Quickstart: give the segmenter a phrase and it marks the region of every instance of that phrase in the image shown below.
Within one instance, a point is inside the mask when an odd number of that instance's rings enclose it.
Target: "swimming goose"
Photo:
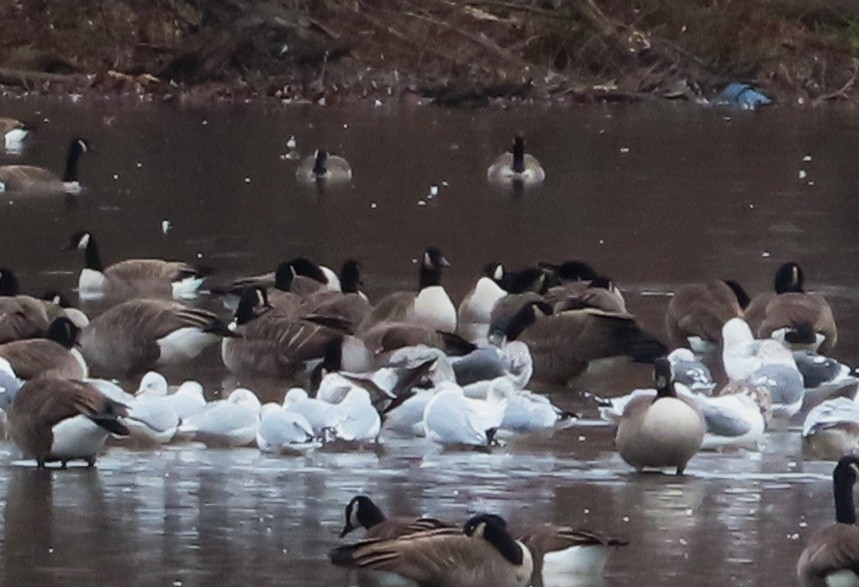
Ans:
[[[511,184],[521,186],[535,185],[545,180],[546,173],[535,157],[525,152],[524,138],[517,134],[514,138],[512,152],[506,152],[496,158],[487,170],[487,178],[489,182],[500,184]]]
[[[63,193],[71,195],[79,195],[82,189],[78,181],[78,166],[80,156],[89,150],[89,143],[84,139],[73,139],[69,147],[65,172],[61,179],[52,172],[41,167],[26,165],[6,165],[0,166],[0,193],[4,192],[8,194],[21,193]]]
[[[309,185],[324,184],[340,184],[350,182],[353,176],[351,167],[347,161],[342,157],[331,155],[325,150],[318,149],[313,156],[302,159],[296,171],[296,176],[300,183]]]
[[[286,410],[279,404],[268,403],[262,406],[260,423],[256,436],[256,443],[261,452],[272,453],[290,453],[319,445],[314,442],[315,436],[313,430],[306,418],[299,413]]]
[[[669,343],[672,348],[684,347],[700,353],[716,350],[721,343],[723,325],[730,319],[743,316],[743,310],[749,303],[748,295],[737,283],[729,281],[712,281],[707,283],[689,284],[679,287],[668,304],[665,316],[665,324],[669,339]]]
[[[240,338],[225,339],[221,348],[222,361],[232,373],[258,373],[276,376],[290,376],[303,368],[306,362],[323,357],[331,344],[341,340],[347,329],[347,325],[340,325],[339,329],[329,327],[331,320],[321,324],[298,317],[284,316],[269,307],[266,290],[259,288],[243,290],[231,327]]]
[[[9,118],[0,118],[0,133],[4,138],[5,151],[12,153],[20,153],[23,148],[23,143],[29,134],[29,129],[21,122],[17,120]]]
[[[663,344],[641,330],[632,316],[628,314],[612,314],[590,308],[569,309],[553,315],[551,307],[544,302],[529,302],[504,327],[494,322],[490,329],[490,341],[519,340],[525,343],[530,350],[534,367],[533,380],[548,384],[563,385],[586,370],[589,362],[594,359],[627,355],[638,361],[650,361],[659,356],[664,355],[666,350]]]
[[[215,343],[222,337],[236,337],[218,317],[207,310],[191,308],[174,301],[145,299],[128,301],[114,306],[91,321],[81,334],[78,341],[82,354],[94,371],[99,371],[109,376],[130,377],[151,369],[157,365],[167,365],[178,364],[194,358],[205,348]]]
[[[20,388],[12,401],[8,414],[10,438],[22,450],[24,458],[35,458],[38,468],[43,468],[47,462],[59,461],[65,468],[67,461],[81,459],[93,466],[97,455],[110,434],[125,436],[130,432],[121,419],[127,414],[126,407],[109,399],[95,387],[85,382],[44,377],[29,382]]]
[[[441,528],[453,528],[454,526],[436,519],[427,517],[413,518],[406,517],[390,518],[386,517],[380,508],[367,495],[357,495],[350,500],[345,509],[345,524],[340,534],[340,538],[361,527],[366,531],[364,539],[394,539],[411,534]]]
[[[775,274],[774,292],[760,294],[754,297],[746,310],[746,318],[753,330],[759,338],[775,338],[793,350],[806,349],[828,354],[834,347],[837,341],[837,329],[831,308],[825,298],[819,294],[804,292],[804,272],[798,264],[791,262],[782,265]]]
[[[856,525],[857,520],[854,506],[853,491],[859,472],[859,458],[852,455],[842,457],[838,462],[833,472],[833,488],[836,516],[836,523],[819,530],[812,535],[797,562],[796,573],[802,587],[845,586],[855,586],[859,584],[859,529]]]
[[[0,345],[0,357],[8,361],[17,376],[22,379],[28,380],[43,376],[80,380],[88,375],[87,365],[79,351],[74,347],[80,330],[67,318],[59,317],[52,322],[48,330],[48,339],[30,339],[13,341]]]
[[[203,272],[189,264],[177,261],[167,261],[159,259],[129,259],[115,263],[105,268],[102,262],[99,249],[95,239],[89,231],[79,231],[72,236],[66,250],[84,250],[85,263],[78,280],[78,292],[81,300],[91,300],[105,297],[119,299],[138,297],[172,297],[176,299],[189,299],[195,297],[198,289],[203,281]]]
[[[478,345],[487,343],[492,311],[498,301],[507,295],[507,291],[503,289],[492,278],[484,276],[480,278],[472,289],[466,295],[459,306],[457,320],[457,334],[466,340]]]
[[[239,388],[232,391],[226,399],[209,402],[204,410],[183,420],[178,429],[177,435],[202,442],[210,447],[235,447],[246,446],[254,442],[259,428],[262,406],[256,395],[248,389]]]
[[[534,562],[529,549],[510,535],[504,521],[497,516],[481,514],[473,517],[466,523],[462,531],[444,528],[415,533],[389,540],[368,540],[334,549],[328,554],[333,564],[346,567],[394,572],[425,587],[444,585],[454,587],[525,587],[531,583]]]
[[[431,246],[425,250],[420,263],[418,293],[408,292],[395,292],[382,298],[359,327],[359,332],[366,332],[380,322],[407,322],[419,324],[431,329],[449,333],[455,333],[457,321],[456,309],[441,283],[442,269],[451,266],[449,262],[437,247]]]
[[[675,390],[670,364],[666,358],[660,358],[655,361],[654,377],[657,397],[653,398],[643,396],[635,398],[626,405],[618,425],[615,443],[622,459],[636,469],[674,467],[678,475],[682,475],[688,462],[700,449],[706,430],[706,424],[699,408],[689,399],[678,395]]]

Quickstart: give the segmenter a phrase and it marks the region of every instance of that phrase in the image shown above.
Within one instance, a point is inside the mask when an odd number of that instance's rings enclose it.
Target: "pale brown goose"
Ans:
[[[824,297],[820,294],[804,292],[804,273],[798,264],[790,262],[782,265],[775,274],[774,285],[774,292],[759,294],[752,299],[745,312],[746,319],[758,338],[775,338],[795,350],[806,349],[814,350],[825,355],[833,349],[837,341],[837,329],[832,309]]]
[[[334,342],[340,341],[348,330],[348,325],[336,320],[321,318],[321,323],[299,317],[285,316],[271,309],[268,303],[266,290],[259,288],[249,288],[242,293],[231,327],[240,337],[223,341],[221,351],[222,359],[226,367],[234,373],[258,373],[276,376],[289,376],[302,369],[306,362],[323,357]]]
[[[8,410],[9,433],[12,440],[22,450],[24,458],[35,458],[38,467],[44,467],[47,462],[60,461],[64,468],[68,461],[82,459],[91,467],[110,433],[123,436],[130,434],[121,418],[127,414],[126,407],[108,398],[94,386],[80,381],[43,377],[27,383],[18,390]]]
[[[683,474],[687,463],[701,448],[707,427],[701,411],[693,401],[676,394],[671,366],[667,358],[658,358],[655,363],[654,375],[656,391],[656,397],[645,395],[632,398],[624,409],[619,422],[615,442],[618,451],[622,459],[639,471],[645,468],[675,468],[678,475]]]
[[[90,300],[105,297],[115,299],[126,299],[140,297],[157,297],[183,299],[193,298],[203,281],[205,272],[185,262],[156,259],[127,259],[105,267],[102,261],[99,248],[93,235],[87,231],[80,231],[72,235],[66,250],[83,249],[85,262],[78,281],[78,292],[81,300]]]
[[[410,534],[391,540],[369,540],[334,549],[328,554],[333,564],[344,567],[394,572],[423,586],[478,587],[525,587],[530,584],[533,568],[533,560],[529,549],[510,535],[503,520],[497,516],[484,514],[472,517],[461,531],[456,529],[440,529]]]
[[[678,288],[668,305],[665,316],[665,323],[671,348],[690,348],[698,352],[717,349],[721,342],[722,326],[729,320],[736,317],[743,317],[745,308],[749,303],[748,294],[734,281],[712,281],[710,282],[684,285]]]
[[[89,150],[89,143],[84,139],[72,139],[69,147],[65,172],[62,179],[50,171],[41,167],[26,165],[6,165],[0,166],[0,192],[11,194],[33,193],[38,194],[55,194],[53,193],[76,195],[80,194],[82,190],[78,180],[79,157]]]
[[[206,310],[191,308],[174,301],[145,299],[129,301],[116,305],[92,320],[79,336],[79,343],[83,356],[94,371],[105,376],[116,377],[131,377],[139,375],[160,365],[178,364],[194,358],[205,348],[215,343],[223,337],[236,337],[216,315]]]
[[[542,587],[546,581],[554,585],[573,581],[572,576],[600,576],[612,552],[618,548],[627,545],[627,542],[588,530],[550,524],[541,524],[528,528],[524,534],[519,535],[519,539],[530,551],[534,560],[534,566],[531,587]]]
[[[23,147],[23,143],[29,134],[29,130],[24,123],[18,120],[10,118],[0,118],[0,133],[3,137],[5,150],[12,153],[20,153]]]
[[[367,495],[357,495],[350,500],[345,509],[345,523],[340,535],[341,539],[358,528],[366,529],[365,539],[391,539],[414,533],[441,528],[453,528],[453,525],[433,518],[422,517],[418,518],[399,517],[395,518],[387,518],[379,507]]]
[[[46,339],[37,338],[13,341],[0,345],[0,357],[8,361],[18,377],[25,380],[46,376],[68,379],[84,379],[88,374],[88,368],[80,353],[74,346],[80,330],[67,317],[58,317],[49,326]]]
[[[514,140],[511,152],[506,152],[496,158],[487,170],[487,178],[489,182],[499,184],[516,183],[526,186],[538,184],[544,180],[546,176],[545,172],[536,157],[525,152],[524,138],[517,133]]]
[[[836,516],[836,522],[830,526],[820,529],[811,536],[797,563],[796,571],[800,584],[804,587],[851,586],[859,585],[859,531],[854,504],[853,491],[859,472],[859,458],[854,455],[847,455],[839,460],[833,472],[833,487]]]

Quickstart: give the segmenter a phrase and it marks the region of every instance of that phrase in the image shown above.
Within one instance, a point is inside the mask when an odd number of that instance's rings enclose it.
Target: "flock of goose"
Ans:
[[[438,444],[490,450],[509,435],[564,427],[575,417],[531,389],[567,385],[599,359],[629,360],[654,364],[653,386],[609,399],[586,393],[603,418],[616,424],[617,453],[635,470],[670,468],[680,475],[699,450],[757,449],[773,419],[804,417],[802,436],[810,451],[838,461],[834,475],[837,524],[814,535],[796,570],[804,585],[830,584],[835,575],[859,585],[859,539],[852,496],[859,460],[850,455],[859,442],[859,409],[854,400],[859,382],[853,369],[827,356],[838,341],[833,310],[821,295],[805,291],[802,267],[785,262],[775,274],[773,291],[751,297],[734,281],[684,285],[673,296],[664,315],[668,342],[641,327],[615,283],[585,262],[573,260],[510,271],[499,263],[489,264],[457,307],[441,283],[448,260],[437,247],[428,247],[419,259],[416,289],[391,293],[372,303],[362,291],[360,263],[349,259],[338,272],[303,257],[286,260],[268,273],[224,280],[186,262],[133,258],[105,265],[94,233],[81,230],[70,237],[68,247],[84,256],[76,288],[82,304],[97,300],[109,308],[92,318],[52,292],[40,297],[24,294],[13,270],[0,268],[0,406],[5,412],[7,437],[39,467],[82,459],[92,466],[110,437],[157,445],[184,439],[222,447],[255,445],[264,452],[294,454],[328,443],[373,444],[388,435],[424,437]],[[333,549],[330,560],[338,566],[396,572],[424,585],[541,585],[548,576],[601,572],[609,552],[625,542],[586,530],[552,526],[512,529],[498,515],[478,514],[460,526],[430,518],[391,520],[365,495],[347,504],[343,536],[360,527],[368,531],[363,541]],[[304,384],[285,389],[282,403],[262,403],[252,390],[238,387],[225,399],[206,402],[202,385],[190,380],[173,389],[157,368],[191,362],[208,346],[219,344],[224,368],[239,376],[260,375]],[[71,142],[65,176],[60,178],[43,169],[22,165],[0,166],[1,190],[79,193],[78,158],[90,148],[84,139]],[[528,185],[542,181],[546,174],[520,138],[487,170],[487,179]],[[320,150],[299,165],[298,176],[312,182],[350,180],[351,170],[345,160]],[[7,149],[25,137],[24,126],[0,119]],[[200,296],[217,299],[230,311],[229,317],[187,303]],[[131,395],[119,383],[138,386]]]

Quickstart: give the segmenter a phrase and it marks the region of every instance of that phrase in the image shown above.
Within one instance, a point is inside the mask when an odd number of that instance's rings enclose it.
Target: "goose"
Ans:
[[[345,509],[345,523],[339,538],[343,538],[353,531],[362,528],[366,531],[364,538],[385,540],[398,538],[409,534],[442,528],[453,528],[454,526],[434,518],[425,517],[413,518],[404,517],[396,518],[388,518],[371,498],[365,495],[357,495],[348,502]]]
[[[711,281],[706,283],[688,284],[679,287],[667,306],[665,317],[665,324],[669,339],[669,343],[672,348],[689,348],[699,353],[710,352],[717,349],[721,343],[723,325],[730,319],[743,316],[744,309],[749,303],[749,298],[745,291],[734,281]]]
[[[450,333],[456,332],[457,318],[456,309],[441,283],[443,269],[450,266],[449,261],[436,246],[429,246],[421,258],[419,274],[419,290],[417,294],[410,292],[395,292],[382,298],[359,327],[359,332],[366,332],[380,322],[406,322],[420,324],[434,330]]]
[[[211,293],[240,295],[245,288],[263,288],[268,290],[272,304],[279,308],[279,299],[273,295],[277,290],[277,296],[282,296],[288,308],[299,305],[304,297],[324,291],[342,291],[341,279],[331,268],[316,263],[305,257],[297,257],[279,263],[273,272],[239,278],[226,285],[216,284],[209,286]],[[352,280],[348,275],[346,280]],[[360,285],[360,275],[358,279]]]
[[[95,387],[86,382],[48,377],[42,377],[26,383],[19,389],[12,400],[8,413],[9,434],[12,440],[22,451],[24,458],[35,459],[38,467],[44,469],[46,462],[59,461],[64,468],[68,461],[82,459],[91,467],[109,435],[127,436],[130,432],[122,420],[127,412],[124,406],[108,398]]]
[[[632,316],[628,314],[612,314],[590,308],[569,309],[553,315],[551,306],[544,302],[529,302],[505,324],[494,323],[490,328],[490,340],[498,344],[512,340],[520,340],[528,346],[533,360],[533,380],[541,383],[563,385],[586,370],[589,362],[594,359],[627,355],[638,361],[650,361],[666,353],[665,346],[659,341],[641,330]]]
[[[301,308],[304,313],[315,316],[343,320],[350,324],[359,325],[371,311],[372,307],[366,295],[361,292],[360,266],[356,260],[349,259],[344,264],[340,274],[339,286],[341,291],[324,290],[307,296],[303,300]]]
[[[75,307],[61,294],[54,290],[48,290],[39,297],[44,301],[51,312],[56,312],[58,307],[64,316],[70,319],[78,328],[82,329],[89,324],[89,317],[81,310]]]
[[[250,445],[256,438],[260,423],[261,411],[261,403],[253,392],[244,388],[239,388],[232,391],[225,400],[218,400],[208,403],[204,410],[183,420],[178,429],[177,434],[184,438],[188,438],[199,441],[210,447],[237,447]]]
[[[59,305],[57,299],[45,300],[21,293],[17,275],[10,269],[6,267],[0,267],[0,343],[29,338],[42,338],[47,336],[48,327],[54,319],[63,316],[69,317],[79,328],[87,323],[86,316],[74,309],[67,311]]]
[[[12,153],[20,153],[23,148],[23,143],[29,134],[29,129],[21,122],[17,120],[9,118],[0,118],[0,133],[4,138],[5,151]]]
[[[796,573],[802,587],[821,587],[825,585],[855,586],[859,584],[859,529],[856,525],[856,516],[853,495],[854,486],[859,475],[859,457],[848,455],[840,458],[833,472],[833,488],[836,517],[836,522],[815,532],[808,541],[797,562]]]
[[[433,396],[426,405],[423,417],[423,426],[429,439],[443,445],[489,446],[493,441],[496,433],[503,421],[508,401],[509,389],[500,386],[491,388],[486,400],[476,400],[465,397],[463,389],[454,383],[442,382],[437,386]]]
[[[287,453],[312,447],[317,446],[314,442],[315,436],[312,428],[306,418],[298,413],[285,410],[280,404],[268,403],[262,406],[260,423],[256,435],[256,444],[261,451],[267,453]]]
[[[529,186],[538,184],[544,181],[546,174],[539,162],[535,157],[525,152],[524,138],[518,134],[514,137],[512,152],[506,152],[496,158],[487,170],[487,178],[490,183],[503,184],[512,184],[522,186]]]
[[[536,293],[543,294],[547,288],[555,283],[547,279],[549,272],[539,267],[527,267],[523,269],[514,271],[506,271],[502,263],[494,262],[484,266],[484,276],[492,280],[503,290],[511,294],[518,294],[530,291]]]
[[[466,295],[459,306],[457,317],[457,332],[462,338],[475,344],[484,344],[488,342],[488,334],[492,310],[498,301],[507,295],[507,291],[503,289],[492,278],[484,276],[479,279],[475,285]]]
[[[308,185],[327,184],[340,184],[347,183],[352,180],[353,175],[351,167],[345,159],[339,156],[330,155],[326,150],[317,149],[312,156],[302,159],[296,171],[296,176],[299,182]]]
[[[112,307],[97,317],[81,332],[78,342],[82,354],[93,370],[102,372],[110,376],[131,376],[151,370],[155,366],[180,364],[194,358],[207,347],[217,342],[221,337],[237,337],[217,316],[207,310],[191,308],[180,303],[168,300],[141,299],[124,302]]]
[[[80,156],[89,150],[89,144],[85,139],[79,138],[72,140],[68,150],[66,168],[62,179],[50,171],[41,167],[26,165],[6,165],[0,166],[0,193],[14,194],[19,193],[64,193],[70,195],[78,195],[83,191],[78,179],[78,169]]]
[[[838,397],[823,402],[811,409],[804,420],[802,431],[803,448],[819,459],[836,460],[842,456],[855,453],[859,447],[859,405],[854,400],[843,397]]]
[[[567,585],[575,582],[574,576],[583,577],[596,577],[601,576],[611,554],[621,547],[629,544],[625,541],[588,530],[550,524],[540,524],[529,527],[518,539],[529,549],[534,561],[534,566],[530,586],[535,587],[543,587],[543,585]]]
[[[577,260],[569,260],[559,263],[546,262],[544,261],[538,262],[538,267],[549,275],[556,283],[583,282],[589,282],[599,277],[599,275],[591,265],[583,261]]]
[[[759,338],[775,338],[793,350],[806,349],[828,354],[834,347],[837,341],[837,328],[832,310],[825,298],[820,294],[804,292],[804,272],[798,264],[789,262],[782,265],[776,272],[774,282],[774,292],[759,294],[752,299],[745,312],[746,318],[754,331]]]
[[[506,524],[499,516],[480,514],[468,520],[462,530],[443,528],[414,533],[390,540],[368,540],[334,549],[328,554],[333,564],[344,567],[393,572],[426,587],[441,585],[461,587],[525,587],[531,583],[534,562],[530,551],[523,543],[514,539],[507,530]]]
[[[28,380],[43,376],[80,380],[88,376],[88,367],[80,352],[74,347],[80,330],[67,318],[59,317],[52,322],[48,330],[48,338],[20,340],[10,342],[0,345],[0,357],[8,361],[18,378]]]
[[[91,300],[103,298],[122,299],[138,297],[161,297],[179,299],[190,299],[195,297],[200,286],[204,280],[202,271],[184,262],[155,259],[129,259],[104,267],[98,245],[92,233],[88,231],[80,231],[72,235],[66,250],[84,250],[85,263],[78,280],[78,292],[81,300]]]
[[[618,425],[615,443],[622,459],[640,472],[643,468],[676,468],[677,475],[682,475],[688,462],[700,450],[706,430],[706,424],[699,408],[689,399],[678,395],[675,390],[670,364],[666,358],[660,358],[655,361],[654,375],[656,391],[656,398],[642,397],[635,398],[626,405]]]
[[[259,373],[274,376],[290,376],[302,369],[308,361],[322,358],[333,343],[340,341],[348,331],[347,325],[335,324],[339,329],[331,328],[332,320],[321,324],[299,317],[289,317],[272,310],[265,290],[260,288],[248,288],[242,292],[237,309],[230,327],[239,337],[224,340],[221,346],[221,354],[224,365],[233,373]]]

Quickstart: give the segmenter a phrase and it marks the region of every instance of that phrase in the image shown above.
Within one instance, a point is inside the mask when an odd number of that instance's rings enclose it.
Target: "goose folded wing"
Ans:
[[[848,570],[859,576],[859,527],[845,524],[834,524],[815,535],[804,553],[799,563],[799,567],[804,567],[807,575],[814,577],[823,578],[832,573]]]

